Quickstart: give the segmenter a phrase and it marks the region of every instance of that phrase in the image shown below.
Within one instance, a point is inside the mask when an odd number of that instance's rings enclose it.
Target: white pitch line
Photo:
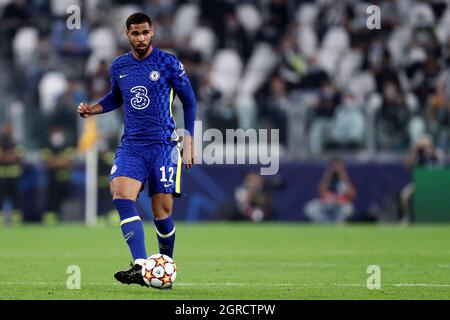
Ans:
[[[392,286],[399,287],[450,287],[450,284],[436,284],[418,283],[405,283],[401,284],[395,284]]]
[[[437,284],[417,283],[399,283],[397,284],[381,284],[382,287],[450,287],[450,284]],[[360,284],[342,283],[335,283],[331,286],[345,287],[365,287],[368,285],[364,284]],[[329,284],[316,284],[319,286],[330,286]]]
[[[232,287],[261,286],[288,287],[295,286],[296,288],[327,287],[366,287],[366,284],[356,283],[334,283],[330,284],[324,283],[318,283],[309,285],[303,285],[296,283],[276,283],[272,284],[250,283],[238,283],[234,282],[214,283],[195,283],[181,282],[179,283],[175,283],[176,286],[189,286],[196,287],[219,286],[227,287],[228,286]],[[399,283],[397,284],[382,284],[382,287],[450,287],[450,284],[441,284],[419,283]],[[65,282],[0,282],[0,285],[15,285],[38,286],[65,286]],[[112,282],[106,283],[82,283],[82,286],[122,286],[121,284]]]

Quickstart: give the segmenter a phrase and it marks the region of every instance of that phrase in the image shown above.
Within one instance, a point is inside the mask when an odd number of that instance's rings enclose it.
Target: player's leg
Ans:
[[[124,237],[128,245],[134,261],[130,269],[116,272],[113,276],[120,282],[126,284],[137,284],[146,286],[141,274],[141,270],[147,256],[145,244],[145,235],[143,226],[137,210],[135,202],[143,184],[141,181],[122,176],[113,177],[110,183],[111,192],[114,204],[118,210],[121,222],[121,229]]]
[[[154,217],[154,221],[156,228],[157,237],[159,249],[160,253],[172,257],[173,255],[175,240],[175,226],[172,218],[173,196],[171,193],[159,193],[152,196],[152,209]]]
[[[143,226],[136,205],[136,200],[142,186],[142,182],[134,179],[122,176],[117,176],[110,183],[110,187],[114,205],[118,211],[121,222],[121,229],[124,237],[128,245],[135,264],[142,265],[147,257],[147,254],[145,244],[145,235]]]
[[[173,257],[175,238],[175,226],[172,218],[173,196],[180,196],[181,182],[181,158],[179,146],[163,145],[157,145],[153,147],[153,160],[149,169],[150,173],[149,182],[149,194],[152,198],[152,209],[157,233],[157,237],[160,253]]]
[[[141,189],[148,177],[148,173],[145,159],[139,154],[126,148],[119,147],[117,151],[113,166],[111,170],[110,179],[110,186],[113,202],[118,211],[120,217],[122,233],[128,245],[135,262],[133,263],[141,265],[147,257],[145,245],[145,237],[144,230],[136,205],[136,200]]]

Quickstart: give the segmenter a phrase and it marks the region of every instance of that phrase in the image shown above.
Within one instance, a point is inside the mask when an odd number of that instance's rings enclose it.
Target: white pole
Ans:
[[[87,150],[86,155],[86,189],[85,218],[85,223],[90,226],[96,225],[97,221],[97,207],[98,187],[97,189],[98,179],[98,151],[97,142],[93,142],[95,143]]]

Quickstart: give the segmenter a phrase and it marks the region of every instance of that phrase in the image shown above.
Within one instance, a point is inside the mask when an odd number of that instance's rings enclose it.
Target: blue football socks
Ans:
[[[147,258],[147,254],[145,244],[145,235],[143,225],[138,213],[136,206],[135,201],[128,199],[114,199],[113,202],[118,210],[121,222],[121,227],[123,235],[128,245],[134,260],[135,260],[135,264],[141,264]]]
[[[171,216],[161,220],[153,219],[157,230],[157,236],[160,252],[162,254],[164,254],[170,257],[173,257],[174,246],[175,240],[175,228],[174,223]]]

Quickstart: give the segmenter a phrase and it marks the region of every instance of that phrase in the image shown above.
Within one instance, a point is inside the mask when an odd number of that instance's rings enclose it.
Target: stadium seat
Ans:
[[[211,59],[212,56],[216,48],[216,42],[217,44],[216,36],[211,28],[204,26],[197,26],[193,31],[191,35],[190,42],[191,48],[198,51],[202,54],[203,59],[207,60]]]
[[[441,44],[447,41],[447,39],[450,35],[450,7],[447,7],[440,20],[436,26],[435,28],[437,36]]]
[[[394,64],[398,65],[404,57],[404,53],[407,46],[412,33],[411,26],[405,25],[394,30],[389,36],[387,43],[387,47],[393,59]]]
[[[319,63],[328,73],[332,75],[336,75],[337,68],[339,64],[340,60],[342,54],[349,50],[349,46],[350,42],[349,35],[347,31],[341,27],[331,27],[326,33],[323,39],[321,48],[318,53],[318,57]]]
[[[67,80],[65,76],[62,72],[53,71],[45,73],[40,82],[38,87],[40,99],[40,104],[41,108],[44,113],[49,113],[53,111],[56,105],[57,98],[64,92],[67,87]]]
[[[237,6],[236,12],[238,20],[245,30],[250,34],[255,34],[261,26],[263,22],[260,12],[256,9],[254,5],[250,4],[241,4]]]
[[[112,60],[109,54],[105,54],[103,51],[102,53],[94,54],[94,53],[90,55],[86,63],[85,70],[86,75],[91,75],[97,72],[101,62],[104,61],[112,61]]]
[[[363,97],[367,97],[372,93],[375,91],[376,87],[375,79],[371,73],[367,71],[363,71],[365,72],[359,72],[355,74],[348,80],[348,84],[347,88],[353,92],[359,92]]]
[[[435,20],[434,14],[432,9],[429,4],[425,3],[418,3],[414,4],[410,11],[410,17],[409,15],[410,23],[413,26],[431,26],[434,24]]]
[[[381,107],[382,103],[382,97],[379,93],[373,92],[375,93],[370,94],[368,98],[366,103],[366,107],[367,113],[371,113],[373,114],[377,112]]]
[[[247,92],[239,92],[237,96],[235,104],[237,108],[235,108],[238,119],[238,127],[244,129],[255,128],[256,124],[257,109],[256,102],[253,95],[252,95]]]
[[[336,50],[340,53],[348,49],[350,44],[350,40],[348,32],[344,28],[335,26],[330,28],[325,34],[322,43],[322,47],[324,48]]]
[[[340,61],[339,66],[337,72],[336,82],[339,87],[345,87],[351,78],[360,68],[362,64],[363,58],[363,53],[359,50],[354,49],[352,50],[345,51],[339,61]]]
[[[297,11],[296,15],[296,19],[299,24],[304,25],[312,26],[315,24],[319,10],[318,5],[315,3],[307,3],[300,5]]]
[[[102,60],[108,61],[112,61],[115,57],[117,53],[117,46],[116,37],[114,33],[110,28],[105,27],[101,27],[93,30],[90,34],[88,42],[92,52],[89,57],[86,63],[86,74],[90,74],[95,73],[99,65]]]
[[[325,48],[320,48],[317,53],[317,59],[319,66],[323,68],[327,73],[334,76],[337,69],[339,58],[339,52],[336,50],[332,48],[328,48],[324,47]]]
[[[173,32],[176,37],[176,40],[181,40],[191,34],[191,33],[198,24],[198,19],[200,12],[198,6],[194,4],[182,4],[177,10],[174,17],[173,26]]]
[[[13,51],[17,64],[22,67],[29,65],[32,61],[37,49],[38,45],[38,31],[33,27],[24,27],[19,30],[13,40]]]
[[[313,27],[309,25],[303,25],[303,24],[299,26],[299,27],[297,39],[298,39],[299,46],[303,53],[304,54],[308,57],[312,57],[316,54],[318,45],[318,40],[316,32],[315,32]]]
[[[224,97],[230,97],[235,94],[237,88],[238,88],[242,70],[243,63],[240,57],[236,51],[232,49],[222,49],[217,52],[213,59],[212,66],[211,75],[211,79],[213,86],[219,90]]]
[[[274,51],[271,46],[265,43],[260,43],[262,44],[257,45],[245,67],[241,81],[240,86],[240,91],[245,92],[252,94],[264,83],[269,75],[273,70],[275,68],[279,58]]]
[[[111,60],[115,57],[117,48],[116,38],[114,32],[110,28],[106,27],[100,27],[92,30],[89,36],[88,42],[90,47],[92,51],[92,54],[97,55],[104,57],[109,57],[108,61]]]

